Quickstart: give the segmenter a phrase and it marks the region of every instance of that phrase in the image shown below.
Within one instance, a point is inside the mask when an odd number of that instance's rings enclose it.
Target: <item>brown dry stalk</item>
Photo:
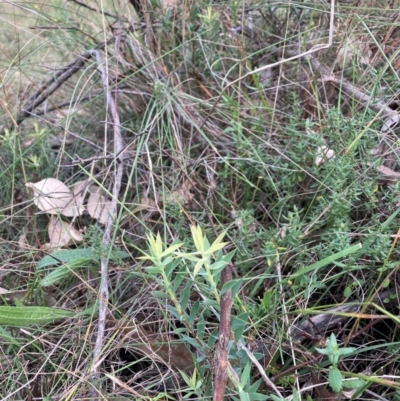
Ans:
[[[228,356],[228,346],[231,334],[230,324],[231,318],[232,298],[230,289],[221,296],[221,312],[219,332],[219,339],[216,352],[215,373],[213,395],[213,401],[223,401],[224,399],[225,386],[227,378]],[[232,271],[229,263],[221,273],[221,283],[222,287],[226,283],[232,280]]]

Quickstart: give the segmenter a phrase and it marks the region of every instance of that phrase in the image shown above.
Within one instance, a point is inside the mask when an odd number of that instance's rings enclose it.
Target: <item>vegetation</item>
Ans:
[[[399,1],[362,0],[354,1],[228,2],[153,0],[65,2],[0,2],[0,37],[2,42],[0,116],[0,256],[0,331],[0,399],[195,400],[400,400],[399,237],[400,143],[398,139],[399,31],[397,25]]]

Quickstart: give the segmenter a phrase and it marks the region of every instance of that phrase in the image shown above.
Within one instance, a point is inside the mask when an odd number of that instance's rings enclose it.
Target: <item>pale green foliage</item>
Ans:
[[[355,352],[355,348],[349,347],[344,348],[340,348],[335,337],[334,333],[332,333],[328,341],[325,349],[316,348],[317,351],[322,354],[327,356],[332,365],[329,369],[329,374],[328,378],[329,384],[334,391],[337,392],[341,391],[343,387],[343,378],[341,373],[337,366],[341,357],[344,357],[350,355]]]
[[[220,316],[220,302],[222,294],[230,290],[234,298],[238,292],[241,284],[241,280],[232,280],[220,288],[220,280],[221,272],[233,258],[234,252],[223,254],[222,249],[228,244],[223,241],[226,232],[221,233],[211,244],[207,237],[203,232],[200,226],[192,226],[191,229],[194,251],[185,251],[181,248],[189,248],[190,244],[177,242],[167,246],[163,242],[159,233],[155,236],[149,233],[148,238],[149,251],[141,259],[150,261],[151,265],[146,267],[147,272],[158,283],[162,290],[152,291],[153,296],[167,302],[167,308],[170,314],[185,325],[191,336],[182,335],[182,339],[196,348],[197,360],[197,365],[191,376],[182,371],[182,376],[188,387],[186,396],[195,395],[201,399],[204,395],[207,362],[211,364],[210,352],[216,341],[217,337],[214,331],[211,335],[205,331],[204,322],[204,316],[210,314],[219,320]],[[231,348],[231,358],[241,361],[234,371],[239,375],[229,373],[230,378],[236,389],[238,398],[232,397],[242,401],[265,400],[267,396],[257,393],[260,382],[251,383],[251,374],[252,362],[246,355]],[[248,316],[248,312],[232,317],[232,329],[236,341],[244,341],[244,333]],[[188,308],[190,295],[193,289],[201,294],[201,299],[195,302]]]

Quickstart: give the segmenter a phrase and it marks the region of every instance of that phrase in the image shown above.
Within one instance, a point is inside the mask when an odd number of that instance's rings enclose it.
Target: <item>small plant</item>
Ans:
[[[328,378],[329,384],[333,391],[338,392],[342,391],[343,385],[343,376],[338,368],[338,364],[341,357],[347,356],[352,354],[356,350],[353,347],[339,348],[335,335],[332,333],[328,341],[325,349],[315,348],[318,352],[324,355],[327,355],[329,360],[332,364],[329,369],[329,374]]]
[[[224,255],[221,249],[228,244],[222,241],[226,233],[220,234],[211,244],[199,226],[191,228],[192,238],[195,248],[195,252],[185,252],[178,250],[187,244],[175,242],[168,247],[164,245],[160,235],[148,235],[149,251],[141,258],[153,263],[146,268],[147,272],[159,285],[161,290],[152,291],[154,297],[167,300],[167,309],[172,316],[185,326],[185,330],[179,329],[182,340],[196,348],[197,364],[191,371],[191,376],[184,373],[182,375],[188,387],[187,396],[194,394],[200,398],[206,396],[201,386],[205,381],[212,362],[213,355],[212,351],[217,339],[217,334],[215,330],[209,330],[205,325],[204,316],[212,316],[218,320],[221,312],[220,305],[221,296],[227,291],[231,290],[233,299],[237,294],[241,284],[241,280],[232,280],[221,287],[220,282],[221,272],[235,255],[234,251]],[[246,352],[236,349],[234,341],[230,341],[229,359],[231,367],[228,371],[230,380],[237,392],[238,398],[232,397],[240,401],[265,400],[266,396],[256,392],[262,381],[258,380],[252,383],[251,376],[252,361]],[[249,313],[242,313],[232,317],[232,329],[236,345],[245,342],[244,334]],[[189,309],[190,296],[195,292],[201,293],[202,301],[197,300]],[[173,364],[173,355],[170,360]]]

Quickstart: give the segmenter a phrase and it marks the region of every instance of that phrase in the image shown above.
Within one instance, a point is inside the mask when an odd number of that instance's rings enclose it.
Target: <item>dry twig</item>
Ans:
[[[91,55],[95,57],[101,76],[106,96],[106,101],[107,107],[113,122],[114,134],[114,154],[117,155],[115,161],[115,176],[113,190],[113,195],[108,219],[103,236],[102,243],[107,249],[111,243],[111,234],[113,226],[113,217],[116,211],[118,198],[121,185],[123,170],[123,157],[122,153],[123,147],[123,142],[120,129],[121,125],[117,108],[117,100],[113,97],[109,87],[108,76],[107,72],[102,62],[99,51],[91,51]],[[101,259],[101,281],[99,291],[99,317],[97,335],[95,346],[93,353],[93,363],[91,371],[93,381],[98,377],[98,368],[102,360],[100,357],[103,344],[107,315],[109,294],[108,289],[108,258],[104,255]],[[115,51],[118,55],[120,47],[121,36],[117,34],[115,42]],[[92,387],[94,394],[96,388]]]

